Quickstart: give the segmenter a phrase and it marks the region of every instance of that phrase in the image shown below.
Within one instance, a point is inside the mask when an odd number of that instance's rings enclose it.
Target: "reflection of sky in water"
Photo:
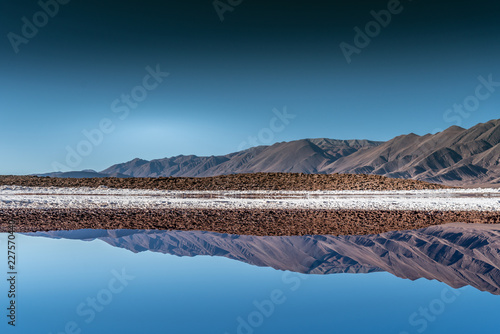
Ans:
[[[19,260],[18,271],[18,325],[14,330],[8,327],[4,316],[1,326],[2,332],[33,333],[64,333],[64,326],[74,320],[84,333],[238,333],[238,316],[248,321],[248,316],[254,314],[254,323],[261,321],[254,303],[269,300],[273,290],[279,290],[284,294],[279,298],[285,302],[276,306],[270,317],[263,317],[263,324],[251,330],[255,333],[399,333],[405,331],[416,334],[426,321],[428,325],[427,333],[469,333],[498,329],[497,313],[500,305],[500,297],[468,287],[454,290],[439,282],[423,280],[411,281],[401,279],[387,273],[314,275],[306,275],[253,266],[224,258],[203,256],[193,257],[182,257],[150,252],[135,254],[127,250],[113,247],[98,240],[88,242],[29,237],[17,235]],[[127,274],[135,277],[122,292],[112,295],[113,300],[87,325],[87,316],[79,316],[76,311],[78,305],[107,288],[115,270],[121,272],[123,267]],[[422,316],[413,317],[417,327],[410,324],[408,318],[421,307],[433,305],[445,305],[445,311],[435,316],[431,313],[428,321]],[[455,290],[461,293],[454,302],[448,304],[438,303],[445,289],[449,298]],[[6,234],[1,234],[1,246],[5,246]],[[1,305],[6,305],[7,300],[2,292]],[[3,272],[7,272],[4,263],[1,268]],[[2,291],[8,287],[2,282]]]

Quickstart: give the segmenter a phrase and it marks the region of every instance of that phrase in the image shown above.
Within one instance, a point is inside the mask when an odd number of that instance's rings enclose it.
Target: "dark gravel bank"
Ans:
[[[112,188],[143,189],[176,190],[306,190],[310,191],[317,190],[415,190],[448,188],[442,185],[434,184],[413,180],[387,178],[382,176],[374,175],[350,174],[333,174],[329,175],[321,174],[275,173],[256,173],[252,174],[239,174],[200,178],[189,178],[185,177],[179,178],[89,178],[78,179],[72,178],[58,178],[27,176],[0,176],[0,185],[16,185],[34,187],[94,187],[104,186]]]
[[[455,222],[495,224],[500,224],[500,212],[440,212],[372,210],[221,210],[199,209],[192,210],[169,209],[160,210],[120,209],[93,209],[89,210],[59,209],[36,210],[30,209],[2,209],[0,213],[0,232],[7,232],[9,221],[14,221],[18,232],[85,229],[148,229],[171,230],[200,230],[234,234],[255,235],[277,235],[281,236],[322,234],[339,235],[355,235],[376,234],[396,230],[408,230],[424,228],[429,226]]]

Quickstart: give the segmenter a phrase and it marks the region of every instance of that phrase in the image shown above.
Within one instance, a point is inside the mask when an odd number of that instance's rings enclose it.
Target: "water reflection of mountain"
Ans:
[[[199,255],[222,256],[254,265],[309,274],[360,273],[387,271],[399,277],[413,280],[421,278],[435,279],[457,288],[467,285],[495,294],[500,294],[500,225],[480,225],[451,224],[414,231],[392,232],[379,235],[365,236],[313,236],[267,237],[231,235],[197,231],[92,230],[41,232],[30,234],[44,237],[88,240],[99,239],[113,246],[127,249],[133,252],[151,251],[180,256],[195,256]]]

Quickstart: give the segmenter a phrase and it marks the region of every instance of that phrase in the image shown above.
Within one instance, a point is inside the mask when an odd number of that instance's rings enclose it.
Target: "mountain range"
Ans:
[[[135,252],[151,251],[179,256],[215,256],[224,257],[253,265],[308,274],[368,273],[386,271],[398,277],[413,280],[424,278],[431,280],[436,279],[454,288],[458,288],[468,285],[496,295],[500,295],[500,231],[497,226],[456,224],[447,224],[418,230],[390,232],[378,235],[354,236],[292,236],[286,237],[234,235],[200,231],[107,230],[88,230],[37,232],[28,234],[42,237],[87,240],[99,239],[115,247],[123,248]]]
[[[479,124],[469,129],[453,126],[439,133],[420,136],[413,133],[398,136],[386,142],[363,140],[336,140],[324,138],[299,140],[255,147],[242,151],[220,156],[207,156],[183,155],[167,158],[151,160],[135,159],[127,162],[114,165],[100,172],[86,171],[90,176],[141,177],[201,177],[245,173],[269,172],[308,173],[331,174],[336,173],[365,174],[374,174],[394,178],[414,179],[429,182],[460,186],[489,185],[500,185],[500,119]],[[77,172],[53,173],[43,175],[62,177],[75,177]]]

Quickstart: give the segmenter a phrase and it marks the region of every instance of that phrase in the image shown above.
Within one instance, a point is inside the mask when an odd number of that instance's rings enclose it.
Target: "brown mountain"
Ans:
[[[500,183],[500,120],[495,120],[485,123],[479,124],[469,129],[465,129],[455,126],[434,135],[419,136],[414,134],[399,136],[368,151],[356,152],[325,167],[323,171],[330,173],[367,173],[399,178],[411,178],[429,182],[464,185],[482,183]]]
[[[126,175],[136,177],[182,176],[199,177],[244,173],[267,172],[292,172],[328,174],[337,173],[374,174],[396,178],[410,178],[429,182],[456,185],[500,184],[500,120],[493,120],[486,123],[481,123],[469,129],[453,126],[439,133],[421,136],[414,134],[402,135],[385,142],[377,142],[365,140],[308,139],[279,143],[269,146],[262,146],[222,156],[201,157],[195,156],[180,156],[149,161],[138,159],[112,166],[102,172],[103,174]]]
[[[197,177],[260,172],[273,172],[322,173],[325,166],[341,158],[359,151],[363,151],[381,144],[381,142],[363,140],[305,139],[296,141],[278,143],[271,146],[260,146],[222,156],[201,157],[195,156],[179,156],[149,161],[137,159],[111,167],[101,172],[107,174],[123,174],[138,177],[180,176]]]

